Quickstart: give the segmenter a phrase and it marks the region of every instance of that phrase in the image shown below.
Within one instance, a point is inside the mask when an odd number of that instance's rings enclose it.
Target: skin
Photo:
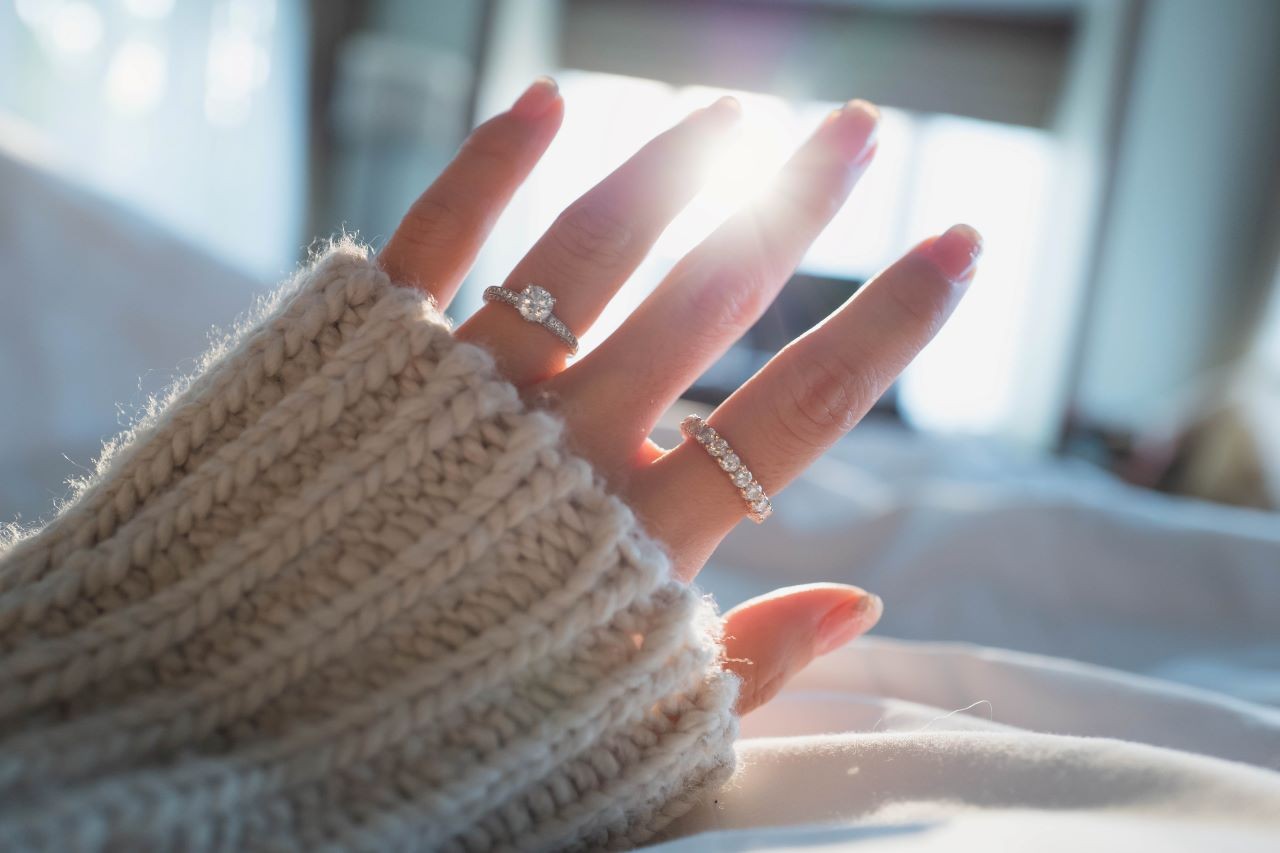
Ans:
[[[658,419],[701,373],[745,332],[776,297],[809,246],[834,215],[875,156],[878,113],[869,103],[852,101],[830,114],[786,164],[766,197],[738,212],[680,261],[623,325],[591,353],[568,366],[566,347],[546,330],[524,321],[509,305],[487,304],[458,328],[457,337],[489,348],[503,374],[529,398],[551,406],[565,419],[570,442],[635,511],[650,534],[664,544],[680,577],[692,581],[723,537],[746,515],[743,501],[713,460],[693,441],[665,451],[647,438]],[[825,320],[785,348],[707,418],[748,464],[769,495],[774,496],[855,424],[947,319],[973,278],[982,240],[974,229],[960,224],[917,245]],[[646,255],[668,223],[698,191],[702,163],[739,117],[737,102],[724,97],[660,135],[564,211],[512,271],[504,285],[517,290],[536,282],[556,295],[556,314],[581,337]],[[449,303],[502,210],[551,142],[563,119],[564,103],[553,80],[536,80],[509,110],[478,126],[437,180],[417,199],[378,258],[393,280],[423,289],[443,308]],[[744,680],[738,710],[744,713],[766,701],[811,660],[869,631],[883,612],[879,598],[851,585],[819,584],[782,589],[734,608],[725,617],[726,664]]]

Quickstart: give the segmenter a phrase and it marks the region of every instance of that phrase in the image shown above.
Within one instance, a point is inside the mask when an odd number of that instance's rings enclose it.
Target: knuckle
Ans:
[[[824,223],[835,217],[847,200],[847,192],[843,185],[833,182],[824,182],[811,192],[806,201],[806,206],[810,219],[816,223]]]
[[[462,145],[459,157],[503,164],[513,159],[519,152],[524,140],[512,131],[508,123],[504,121],[505,116],[499,116],[482,124],[471,133]]]
[[[427,192],[418,198],[410,208],[396,235],[414,247],[434,247],[451,244],[460,237],[464,228],[465,216],[457,206],[439,193]]]
[[[559,218],[550,232],[557,248],[572,262],[597,267],[611,268],[623,264],[628,257],[633,243],[633,231],[629,223],[615,214],[599,207],[585,204],[575,204],[566,210]]]
[[[750,678],[744,680],[739,697],[738,710],[741,715],[762,706],[771,700],[779,693],[785,682],[785,673],[777,671],[767,674],[757,674]]]
[[[813,357],[796,360],[785,383],[788,394],[779,407],[777,419],[792,439],[805,448],[823,448],[836,437],[852,429],[875,398],[876,380],[865,370],[853,368],[832,357]]]
[[[761,274],[757,265],[743,260],[719,262],[690,292],[692,315],[697,321],[698,327],[718,339],[728,332],[738,332],[750,326],[767,306]]]
[[[846,201],[851,187],[847,176],[832,169],[828,164],[793,164],[792,174],[778,184],[778,197],[780,204],[789,217],[812,227],[819,226],[834,217]]]

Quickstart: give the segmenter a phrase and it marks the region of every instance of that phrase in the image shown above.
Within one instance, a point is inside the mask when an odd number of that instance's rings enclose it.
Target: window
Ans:
[[[1034,262],[1045,222],[1049,183],[1058,157],[1056,141],[1049,131],[959,117],[883,108],[880,154],[846,206],[816,242],[800,267],[803,273],[860,283],[908,249],[916,240],[963,220],[982,231],[988,246],[978,282],[944,332],[903,377],[898,401],[907,419],[921,428],[985,432],[995,430],[1015,404],[1013,390],[1019,377],[1016,334],[1035,300]],[[727,90],[698,86],[677,87],[653,80],[574,70],[556,72],[568,105],[565,127],[497,229],[494,252],[473,279],[473,301],[481,284],[499,279],[565,206],[630,155],[642,142]],[[773,173],[836,103],[790,102],[779,97],[734,91],[745,109],[741,131],[712,164],[705,188],[662,236],[653,253],[582,342],[584,352],[597,344],[636,307],[673,263],[769,181]],[[759,360],[748,357],[736,359],[744,380]]]
[[[306,8],[297,0],[218,0],[208,3],[178,3],[173,0],[122,0],[118,7],[78,0],[0,0],[0,120],[10,114],[39,133],[39,153],[65,176],[132,207],[256,278],[271,282],[295,266],[305,210],[305,84]]]

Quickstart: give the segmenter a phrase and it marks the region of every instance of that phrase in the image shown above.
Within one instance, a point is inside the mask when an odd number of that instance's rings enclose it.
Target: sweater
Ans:
[[[624,848],[647,842],[732,771],[737,680],[722,667],[716,613],[698,591],[674,578],[665,553],[566,443],[559,420],[524,403],[483,349],[455,340],[445,319],[421,292],[393,284],[360,247],[348,242],[330,247],[213,348],[197,371],[105,450],[94,472],[42,530],[9,533],[0,556],[0,849],[236,849],[519,850]]]

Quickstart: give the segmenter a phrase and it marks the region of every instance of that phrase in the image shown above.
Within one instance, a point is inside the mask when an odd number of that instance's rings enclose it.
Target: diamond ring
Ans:
[[[748,507],[748,515],[755,523],[760,524],[773,513],[771,501],[751,472],[723,438],[698,415],[692,414],[682,419],[681,430],[686,437],[697,441],[710,456],[715,459],[737,489]]]
[[[522,318],[529,322],[543,326],[563,342],[567,347],[571,356],[576,355],[578,348],[578,340],[562,321],[552,313],[556,298],[540,286],[530,284],[520,291],[498,286],[487,287],[482,294],[485,302],[500,302],[510,305],[516,309]]]

